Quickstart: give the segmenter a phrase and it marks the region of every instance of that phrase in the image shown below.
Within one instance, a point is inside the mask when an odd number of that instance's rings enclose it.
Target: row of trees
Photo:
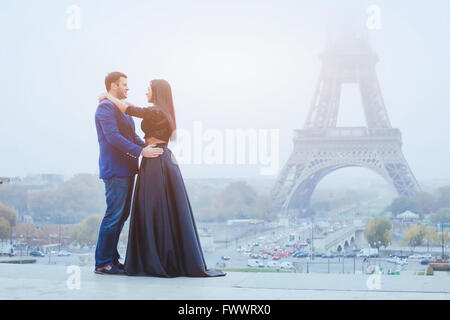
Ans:
[[[201,197],[192,201],[195,218],[200,221],[211,222],[213,221],[222,222],[228,219],[256,219],[271,220],[276,218],[274,214],[270,212],[270,200],[268,196],[264,195],[259,195],[246,181],[237,181],[230,184],[221,191],[215,194],[211,194],[207,197]]]
[[[29,209],[33,214],[33,218],[38,222],[50,222],[62,224],[67,224],[78,223],[88,216],[100,212],[104,212],[105,208],[104,187],[96,175],[86,174],[79,174],[62,184],[55,190],[45,190],[29,193]]]
[[[444,230],[443,236],[437,232],[435,227],[420,225],[415,225],[403,231],[403,244],[412,248],[412,251],[416,247],[426,244],[427,246],[441,244],[441,242],[448,243],[449,239],[449,230]],[[392,236],[391,232],[392,228],[392,224],[388,219],[378,216],[373,219],[368,221],[365,231],[365,236],[370,246],[378,248],[382,247],[386,247],[392,244]]]
[[[403,231],[403,243],[407,245],[412,248],[413,251],[415,247],[421,246],[425,244],[429,247],[431,245],[442,244],[443,241],[444,245],[449,242],[449,234],[448,229],[444,230],[443,238],[441,233],[439,234],[434,227],[421,225],[417,225]]]
[[[49,239],[55,235],[83,246],[90,246],[96,243],[99,229],[105,207],[104,188],[101,182],[95,175],[80,174],[67,181],[54,190],[43,190],[26,192],[25,188],[15,185],[3,186],[0,190],[0,198],[7,200],[8,204],[15,208],[19,208],[22,213],[31,213],[37,224],[24,223],[18,224],[14,231],[17,237],[22,237],[30,244],[45,244],[60,239]],[[269,198],[264,195],[260,195],[249,185],[244,181],[239,181],[228,184],[223,190],[211,189],[207,190],[203,189],[187,188],[196,220],[201,221],[224,221],[228,219],[259,219],[270,220],[276,218],[270,211]],[[0,202],[0,239],[8,239],[11,235],[12,227],[16,226],[17,218],[16,212]]]
[[[372,199],[377,195],[374,194],[375,190],[362,190],[340,189],[335,189],[333,190],[315,190],[312,197],[311,202],[311,206],[307,211],[306,216],[314,214],[315,215],[329,214],[330,211],[355,205],[359,205],[361,202]]]
[[[11,228],[15,226],[17,222],[17,213],[5,205],[1,203],[0,204],[0,240],[8,239],[11,235]]]
[[[22,215],[31,215],[36,222],[41,223],[46,223],[69,224],[78,223],[88,216],[100,212],[104,212],[105,208],[104,188],[103,184],[96,175],[86,174],[78,174],[60,185],[55,189],[48,189],[35,191],[26,189],[26,187],[14,184],[4,185],[0,185],[0,202],[15,210]]]
[[[450,208],[450,186],[444,186],[439,188],[435,194],[424,192],[420,192],[409,198],[405,197],[400,197],[393,199],[392,203],[384,210],[392,212],[394,216],[403,212],[409,210],[418,214],[423,218],[424,215],[435,212],[438,212],[442,209],[446,209]]]
[[[83,220],[82,222],[78,224],[73,227],[70,234],[72,241],[81,246],[92,246],[96,244],[98,237],[99,228],[103,218],[103,215],[91,215]]]
[[[89,216],[105,212],[105,200],[103,184],[96,175],[84,174],[79,174],[54,189],[50,189],[34,191],[27,191],[26,187],[15,185],[1,185],[0,190],[0,200],[23,215],[27,214],[32,216],[35,222],[51,224],[74,224],[79,223]],[[265,195],[260,195],[248,184],[244,181],[239,181],[228,184],[223,190],[188,187],[188,193],[195,216],[200,221],[220,221],[239,218],[266,219],[270,220],[274,218],[269,211],[270,205],[269,197]]]

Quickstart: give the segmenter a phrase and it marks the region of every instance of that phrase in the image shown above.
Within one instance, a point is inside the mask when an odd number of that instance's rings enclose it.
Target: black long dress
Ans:
[[[142,158],[134,194],[126,256],[124,264],[127,275],[140,276],[175,277],[181,276],[192,277],[213,277],[226,275],[221,270],[207,269],[190,203],[179,167],[173,154],[166,144],[157,144],[164,149],[164,154],[156,158]],[[140,108],[136,107],[128,107],[126,113],[143,119],[141,126],[147,137],[155,137],[164,141],[169,141],[170,131],[169,123],[167,119],[170,115],[166,114],[163,110],[157,107]]]

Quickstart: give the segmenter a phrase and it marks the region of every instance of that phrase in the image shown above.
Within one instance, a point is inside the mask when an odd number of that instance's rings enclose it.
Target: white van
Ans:
[[[267,264],[268,267],[271,268],[278,268],[279,266],[279,265],[278,261],[269,261]]]
[[[379,255],[378,249],[376,248],[364,248],[360,250],[360,251],[357,255],[357,257],[370,257],[370,258],[374,257],[378,257]]]
[[[293,266],[292,262],[288,261],[285,261],[280,264],[281,269],[292,269],[293,267]]]

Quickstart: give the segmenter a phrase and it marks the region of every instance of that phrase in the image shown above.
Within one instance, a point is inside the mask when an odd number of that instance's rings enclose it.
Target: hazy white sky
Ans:
[[[450,2],[443,0],[431,1],[288,1],[229,1],[59,1],[3,0],[0,13],[1,114],[0,119],[0,176],[14,176],[35,173],[57,173],[69,176],[77,172],[98,173],[98,148],[94,119],[98,93],[104,92],[104,77],[108,72],[117,70],[128,74],[130,91],[129,100],[144,105],[146,88],[150,79],[163,78],[172,84],[178,127],[191,131],[195,121],[201,121],[204,129],[276,129],[280,129],[280,170],[292,150],[292,129],[302,129],[313,96],[320,69],[319,55],[324,48],[327,34],[327,22],[338,12],[355,12],[365,17],[368,5],[377,4],[381,10],[381,29],[370,31],[372,45],[380,57],[377,72],[392,125],[402,131],[404,153],[417,179],[450,178],[450,130],[448,126],[450,94],[450,45]],[[185,165],[181,166],[184,177],[259,177],[259,165]],[[364,125],[359,93],[353,86],[344,87],[338,125]],[[71,30],[66,26],[69,15],[66,11],[70,5],[77,5],[81,10],[80,29]]]

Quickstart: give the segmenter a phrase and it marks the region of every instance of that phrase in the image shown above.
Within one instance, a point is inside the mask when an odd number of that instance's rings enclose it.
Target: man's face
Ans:
[[[116,96],[119,99],[126,99],[127,97],[128,87],[127,82],[127,78],[121,77],[117,82],[112,84],[113,85],[115,90]]]
[[[152,102],[152,92],[151,85],[149,85],[147,95],[146,93],[147,99],[149,103]]]

